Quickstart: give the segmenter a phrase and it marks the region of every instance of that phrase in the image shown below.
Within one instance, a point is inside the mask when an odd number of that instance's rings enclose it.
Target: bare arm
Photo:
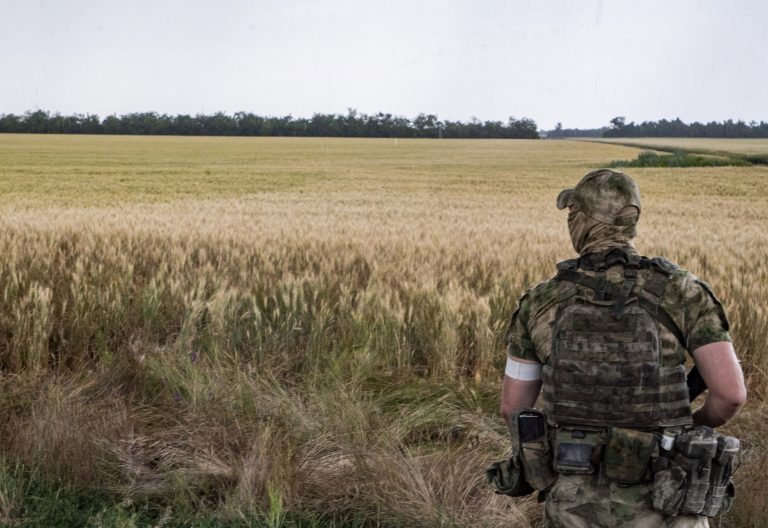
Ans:
[[[509,425],[510,416],[515,410],[528,407],[533,407],[538,397],[542,383],[541,379],[535,380],[523,380],[515,379],[505,375],[503,379],[501,401],[501,415],[507,424]],[[528,363],[527,361],[517,359],[517,361]]]
[[[722,425],[734,417],[746,399],[746,389],[742,371],[731,342],[721,341],[702,346],[691,352],[703,379],[709,388],[704,405],[693,414],[694,425],[704,425],[715,427]]]

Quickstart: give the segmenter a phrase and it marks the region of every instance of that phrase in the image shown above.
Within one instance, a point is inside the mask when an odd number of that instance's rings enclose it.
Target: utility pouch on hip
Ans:
[[[496,494],[503,494],[513,497],[526,496],[534,491],[532,487],[527,483],[522,472],[515,463],[514,459],[510,459],[505,461],[496,462],[490,465],[485,471],[486,479],[489,485],[494,486]]]
[[[594,473],[601,460],[602,452],[605,443],[604,432],[598,431],[563,427],[559,427],[555,436],[555,456],[554,467],[558,474],[590,474]]]
[[[729,511],[735,494],[735,489],[731,477],[737,466],[737,456],[740,449],[740,441],[735,437],[719,435],[717,439],[717,446],[715,455],[712,461],[710,484],[702,514],[713,518],[719,513]]]
[[[648,475],[651,457],[658,452],[658,444],[656,436],[652,433],[623,428],[611,427],[604,460],[604,475],[612,481],[624,484],[636,484],[650,480]]]
[[[718,443],[714,432],[711,428],[702,426],[693,428],[683,432],[678,435],[675,442],[675,455],[673,459],[673,463],[683,468],[686,473],[685,495],[679,513],[684,514],[701,514],[704,508],[710,485],[712,461],[716,453]]]
[[[557,476],[552,467],[552,455],[548,439],[548,429],[545,415],[541,412],[534,409],[524,409],[514,412],[511,418],[511,432],[513,443],[513,450],[519,455],[526,481],[535,489],[541,491],[548,489],[552,484]]]
[[[672,466],[667,469],[657,472],[654,476],[654,481],[652,489],[652,499],[653,507],[666,515],[671,516],[677,515],[682,504],[685,493],[686,472],[682,467],[676,466]]]

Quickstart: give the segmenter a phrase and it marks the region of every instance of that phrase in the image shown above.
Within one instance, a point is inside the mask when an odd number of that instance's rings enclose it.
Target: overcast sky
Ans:
[[[636,121],[679,117],[685,121],[735,119],[768,120],[768,1],[750,1],[589,1],[507,1],[331,0],[327,1],[143,0],[0,0],[0,114],[37,109],[66,113],[121,114],[140,110],[174,114],[247,111],[267,115],[311,116],[315,112],[344,113],[349,106],[369,114],[381,111],[412,117],[421,111],[449,119],[506,120],[509,116],[533,118],[541,127],[600,127],[619,114]]]

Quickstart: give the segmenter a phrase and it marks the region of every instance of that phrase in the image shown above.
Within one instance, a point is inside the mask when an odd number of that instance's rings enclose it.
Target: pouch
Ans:
[[[684,469],[678,466],[672,466],[667,469],[657,472],[654,476],[654,480],[652,490],[652,502],[654,508],[669,516],[674,516],[678,514],[684,498],[685,492],[686,473]]]
[[[740,448],[740,442],[736,437],[718,435],[716,454],[712,461],[710,484],[702,514],[713,518],[722,510],[726,513],[730,508],[735,491],[731,477],[736,467],[736,458]]]
[[[495,462],[488,467],[485,472],[487,482],[495,488],[495,493],[502,494],[514,497],[526,496],[534,491],[532,487],[526,482],[522,472],[515,465],[513,458],[505,461]]]
[[[697,515],[701,514],[705,504],[710,482],[709,480],[710,474],[711,461],[702,461],[698,459],[685,457],[677,453],[673,461],[674,464],[683,469],[686,473],[686,482],[684,499],[680,509],[680,513],[686,515]]]
[[[569,475],[578,474],[593,474],[602,456],[602,449],[605,443],[605,436],[602,431],[598,431],[558,427],[555,439],[555,454],[554,467],[557,473]]]
[[[672,463],[683,468],[686,473],[685,495],[679,513],[687,515],[700,515],[704,509],[710,486],[712,465],[712,460],[717,452],[717,439],[713,430],[708,427],[697,427],[680,433],[677,437],[675,443],[676,452]]]
[[[624,484],[636,484],[649,481],[649,470],[651,458],[654,454],[658,455],[658,444],[656,436],[652,433],[630,429],[611,427],[604,462],[604,476],[613,481]]]
[[[534,409],[524,409],[515,413],[512,418],[513,428],[512,434],[513,442],[518,450],[525,478],[532,487],[540,492],[549,488],[555,480],[557,476],[552,467],[552,453],[548,438],[548,429],[545,415]]]

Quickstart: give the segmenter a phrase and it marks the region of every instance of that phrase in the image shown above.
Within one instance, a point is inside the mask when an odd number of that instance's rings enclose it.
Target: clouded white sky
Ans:
[[[314,112],[345,113],[348,106],[369,114],[381,111],[412,117],[421,111],[449,119],[506,120],[509,116],[533,118],[540,127],[600,127],[619,114],[636,121],[679,117],[685,121],[735,119],[768,121],[768,2],[681,0],[486,1],[380,0],[277,1],[197,0],[0,0],[0,113],[18,113],[39,108],[55,112],[108,114],[147,111],[176,114],[247,111],[265,115],[311,116]]]

